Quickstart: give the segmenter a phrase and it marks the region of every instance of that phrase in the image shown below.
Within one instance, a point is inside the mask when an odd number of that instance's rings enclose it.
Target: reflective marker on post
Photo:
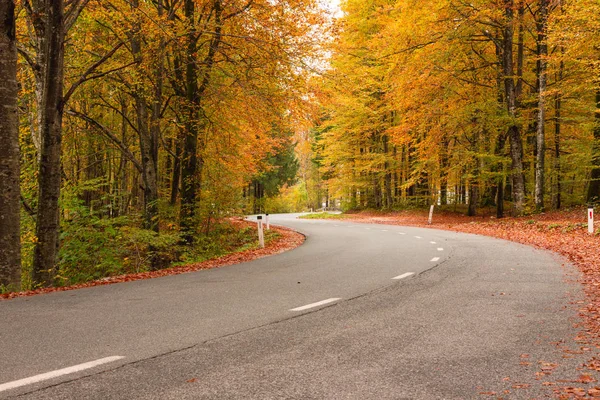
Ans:
[[[431,225],[432,224],[432,220],[434,208],[434,205],[431,205],[429,214],[428,223],[429,224]]]
[[[594,232],[594,210],[593,206],[589,206],[588,209],[588,232],[589,234],[593,234]]]
[[[269,214],[266,214],[266,229],[269,230],[270,230]]]
[[[263,224],[262,220],[262,216],[257,216],[258,224],[258,231],[259,243],[262,249],[263,248],[265,247],[264,240]]]

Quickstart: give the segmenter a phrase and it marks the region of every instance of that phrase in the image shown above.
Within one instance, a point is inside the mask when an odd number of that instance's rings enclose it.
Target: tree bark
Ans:
[[[555,177],[552,200],[552,205],[554,209],[560,209],[562,200],[561,196],[562,186],[561,182],[562,178],[561,165],[561,141],[562,119],[562,94],[557,92],[555,95],[555,110],[554,133],[554,173]],[[564,63],[561,61],[559,69],[558,78],[559,83],[563,79]]]
[[[513,211],[515,215],[523,215],[524,206],[525,190],[523,172],[523,147],[520,128],[517,123],[517,94],[515,89],[514,74],[513,46],[514,44],[514,0],[504,0],[506,20],[506,25],[503,31],[502,60],[505,97],[508,114],[511,119],[511,123],[507,131],[507,136],[509,140],[511,161],[512,191],[513,203],[514,201]]]
[[[201,113],[202,109],[201,99],[210,82],[210,77],[217,52],[221,44],[222,20],[222,0],[213,0],[211,14],[214,18],[214,33],[210,42],[206,57],[199,63],[197,59],[198,43],[197,33],[195,27],[195,0],[186,0],[184,6],[189,32],[186,39],[186,75],[185,73],[187,112],[185,126],[186,131],[182,153],[180,227],[183,239],[188,243],[192,243],[195,230],[195,220],[196,198],[199,187],[199,183],[204,161],[202,155],[198,156],[198,147],[202,151],[204,147],[203,141],[198,145],[198,135],[204,124],[204,117]],[[202,74],[199,74],[198,65],[203,65]]]
[[[186,70],[185,68],[187,112],[185,123],[185,134],[182,152],[182,164],[181,173],[182,177],[181,192],[180,227],[184,239],[188,244],[193,242],[195,208],[197,185],[196,169],[197,165],[197,143],[200,102],[198,87],[198,67],[196,61],[197,44],[195,29],[195,2],[191,0],[185,0],[185,15],[188,25],[186,61]]]
[[[538,37],[538,54],[539,60],[538,83],[538,104],[536,141],[537,145],[537,150],[535,176],[535,205],[537,210],[541,212],[544,208],[545,182],[545,127],[546,109],[547,69],[548,64],[547,60],[548,52],[547,38],[548,20],[548,0],[539,0],[539,15],[537,23]]]
[[[139,138],[142,170],[142,177],[144,192],[143,204],[144,224],[144,228],[158,232],[159,230],[158,207],[158,183],[157,179],[158,171],[158,156],[157,152],[158,146],[158,132],[157,127],[149,126],[148,105],[145,98],[143,90],[143,83],[137,79],[138,82],[134,86],[133,98],[134,96],[137,124],[137,130]],[[142,63],[142,47],[141,28],[139,22],[135,22],[131,34],[131,50],[139,75],[144,75]],[[135,0],[130,4],[134,10],[139,9],[139,1]]]
[[[596,124],[593,131],[594,137],[592,159],[592,165],[590,185],[589,184],[587,195],[587,203],[598,203],[600,200],[600,90],[597,90],[596,95]]]
[[[20,224],[20,191],[19,129],[17,109],[18,88],[17,79],[17,56],[15,32],[15,5],[13,0],[8,0],[0,3],[0,189],[0,253],[0,286],[8,287],[16,290],[20,289],[21,267]]]
[[[390,163],[389,146],[389,139],[387,135],[383,135],[383,149],[385,156],[384,171],[385,175],[384,179],[385,197],[385,207],[389,209],[393,208],[392,183],[392,175]]]
[[[54,277],[59,245],[59,203],[61,183],[61,155],[63,104],[64,56],[64,0],[45,0],[44,5],[46,19],[44,35],[45,46],[40,50],[45,53],[46,64],[44,68],[40,108],[41,114],[39,130],[41,142],[40,151],[40,169],[38,177],[39,193],[36,234],[37,240],[34,252],[32,277],[35,284],[42,286],[48,286],[52,285]]]

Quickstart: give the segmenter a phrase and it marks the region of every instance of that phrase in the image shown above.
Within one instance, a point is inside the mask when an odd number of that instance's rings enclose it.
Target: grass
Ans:
[[[349,218],[346,214],[335,214],[324,212],[321,213],[316,213],[304,215],[299,217],[299,218],[304,219],[333,219],[337,220]]]

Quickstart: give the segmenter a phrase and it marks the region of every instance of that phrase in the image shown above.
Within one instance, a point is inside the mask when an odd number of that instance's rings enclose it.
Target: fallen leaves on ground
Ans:
[[[305,237],[301,234],[287,228],[271,225],[271,229],[279,233],[279,237],[266,244],[265,248],[254,249],[233,253],[213,259],[198,263],[189,264],[153,271],[109,277],[98,280],[70,286],[46,288],[22,292],[15,292],[4,294],[0,294],[0,300],[10,299],[18,297],[24,297],[40,294],[78,289],[124,282],[127,282],[180,274],[215,268],[251,261],[271,255],[278,254],[295,248],[301,245],[304,241]],[[233,222],[240,225],[256,226],[250,222],[237,220]]]

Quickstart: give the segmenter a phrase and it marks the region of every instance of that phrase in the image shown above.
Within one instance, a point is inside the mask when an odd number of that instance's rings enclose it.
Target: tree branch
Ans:
[[[134,165],[139,172],[142,173],[143,169],[140,163],[134,155],[124,143],[119,139],[106,127],[90,117],[84,114],[71,109],[67,110],[67,114],[77,117],[87,122],[94,127],[108,138],[114,144],[119,147],[121,151]]]
[[[91,0],[78,0],[71,5],[65,16],[65,33],[69,32],[72,27],[85,7],[89,2]]]
[[[96,75],[93,77],[89,77],[97,68],[113,56],[118,49],[125,43],[119,42],[116,46],[95,63],[88,68],[80,77],[69,89],[66,93],[63,98],[63,104],[67,103],[69,99],[78,87],[83,83],[91,79],[94,79],[107,74],[124,68],[132,64],[130,64],[102,74]]]

